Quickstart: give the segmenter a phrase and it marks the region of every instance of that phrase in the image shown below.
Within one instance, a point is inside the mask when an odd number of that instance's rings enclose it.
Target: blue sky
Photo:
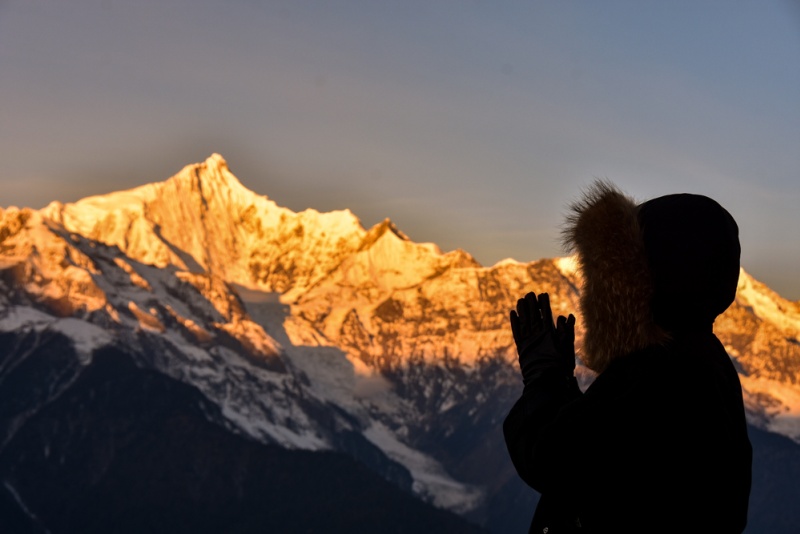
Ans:
[[[351,208],[367,227],[388,216],[415,241],[434,241],[445,250],[462,247],[487,266],[508,256],[525,261],[562,254],[557,240],[566,205],[595,178],[609,179],[639,200],[676,192],[702,193],[717,199],[740,222],[744,268],[786,297],[800,300],[800,4],[797,0],[648,2],[422,1],[92,0],[0,0],[0,156],[3,191],[0,204],[40,207],[55,199],[66,201],[165,179],[184,166],[219,151],[245,186],[295,210]]]

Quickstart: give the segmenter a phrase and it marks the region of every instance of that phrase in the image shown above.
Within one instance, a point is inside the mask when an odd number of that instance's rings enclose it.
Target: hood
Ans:
[[[565,248],[576,255],[583,282],[580,304],[585,335],[582,358],[586,367],[601,373],[613,359],[687,332],[711,331],[714,319],[728,307],[734,299],[738,280],[740,251],[737,226],[730,214],[715,201],[702,195],[682,194],[664,196],[639,204],[608,181],[597,181],[585,192],[581,199],[571,205],[563,233]]]

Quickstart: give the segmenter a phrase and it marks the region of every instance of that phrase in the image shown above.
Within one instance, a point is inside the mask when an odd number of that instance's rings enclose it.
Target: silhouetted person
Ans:
[[[570,251],[575,252],[583,277],[580,303],[585,334],[581,359],[599,375],[583,394],[575,381],[574,317],[559,316],[554,326],[548,295],[528,293],[510,314],[525,390],[504,421],[504,436],[513,464],[523,480],[541,494],[529,532],[556,534],[560,532],[602,532],[739,533],[745,528],[751,479],[752,450],[747,434],[740,381],[733,364],[712,330],[714,320],[734,301],[738,281],[740,249],[737,225],[729,213],[711,198],[686,194],[663,196],[638,205],[607,182],[597,182],[571,210],[563,236]]]

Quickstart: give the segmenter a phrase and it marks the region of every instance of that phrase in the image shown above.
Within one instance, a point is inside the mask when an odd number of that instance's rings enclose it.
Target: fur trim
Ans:
[[[610,182],[597,180],[584,194],[582,199],[570,205],[563,234],[563,242],[568,251],[577,253],[577,258],[583,281],[580,302],[585,331],[582,359],[586,366],[600,374],[613,359],[665,340],[667,336],[654,322],[651,307],[653,288],[638,218],[638,208],[635,202]]]

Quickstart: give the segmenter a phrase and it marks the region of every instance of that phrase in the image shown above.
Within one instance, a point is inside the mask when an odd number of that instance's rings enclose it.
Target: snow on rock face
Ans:
[[[445,256],[434,256],[414,263],[413,258],[407,261],[415,267],[399,284],[393,273],[381,282],[383,272],[376,269],[371,257],[363,250],[351,260],[344,261],[340,268],[307,293],[293,307],[294,313],[308,318],[337,346],[344,347],[370,364],[389,368],[403,363],[407,358],[418,357],[433,363],[450,357],[470,365],[480,358],[498,357],[509,360],[516,356],[510,331],[507,326],[508,312],[521,294],[533,289],[550,292],[555,314],[565,314],[577,307],[577,296],[571,281],[560,276],[550,259],[530,264],[502,265],[487,269],[479,267],[452,267]],[[354,271],[365,274],[354,277]]]
[[[577,275],[579,270],[578,262],[575,256],[562,257],[555,260],[555,263],[560,272],[566,277],[573,277]]]
[[[459,513],[464,513],[474,509],[483,497],[482,491],[478,488],[458,482],[445,472],[437,461],[422,453],[409,447],[397,439],[396,435],[382,424],[377,423],[365,430],[365,436],[388,454],[392,458],[408,468],[414,478],[415,491],[419,494],[428,495],[434,504],[440,507],[449,509]]]
[[[800,304],[784,299],[742,270],[740,276],[736,299],[729,309],[716,320],[714,330],[741,370],[740,374],[751,421],[755,425],[787,436],[800,443]]]
[[[35,301],[48,303],[53,312],[61,316],[90,313],[103,308],[106,302],[106,294],[95,284],[94,277],[98,272],[93,260],[55,227],[50,226],[40,213],[27,210],[5,210],[0,221],[0,234],[3,250],[0,266],[2,280],[12,293],[22,286],[29,298]]]
[[[114,336],[106,330],[86,321],[71,317],[60,318],[27,306],[12,306],[4,310],[0,319],[0,332],[14,332],[27,329],[42,332],[50,331],[62,333],[71,339],[83,365],[87,365],[91,360],[92,353],[97,349],[114,341]]]
[[[744,392],[745,403],[748,410],[748,420],[751,424],[788,437],[800,444],[800,389],[784,382],[752,376],[743,376],[741,379]]]
[[[108,343],[118,343],[134,353],[142,366],[155,368],[177,379],[190,382],[223,408],[233,426],[255,438],[292,447],[328,448],[328,439],[292,395],[298,395],[300,386],[281,362],[281,346],[248,316],[239,298],[229,284],[213,275],[181,271],[171,266],[157,268],[124,256],[118,249],[64,230],[55,223],[33,212],[23,216],[24,224],[19,224],[20,216],[7,210],[2,214],[13,219],[7,226],[0,226],[0,236],[5,232],[0,266],[0,332],[60,332],[71,338],[82,364],[88,363],[94,350]]]
[[[87,198],[72,204],[52,203],[41,211],[43,216],[63,226],[68,230],[109,245],[118,247],[128,256],[144,263],[162,267],[170,265],[194,272],[205,272],[242,285],[285,292],[295,287],[305,288],[339,262],[343,252],[358,246],[365,232],[356,217],[348,211],[324,214],[311,210],[299,213],[278,206],[272,201],[245,188],[229,170],[223,157],[215,154],[202,163],[187,166],[168,181],[146,185],[127,191]]]
[[[740,305],[750,308],[755,316],[770,323],[788,337],[800,339],[800,302],[792,302],[781,297],[762,283],[756,280],[742,269],[740,275],[737,290],[736,302]]]

